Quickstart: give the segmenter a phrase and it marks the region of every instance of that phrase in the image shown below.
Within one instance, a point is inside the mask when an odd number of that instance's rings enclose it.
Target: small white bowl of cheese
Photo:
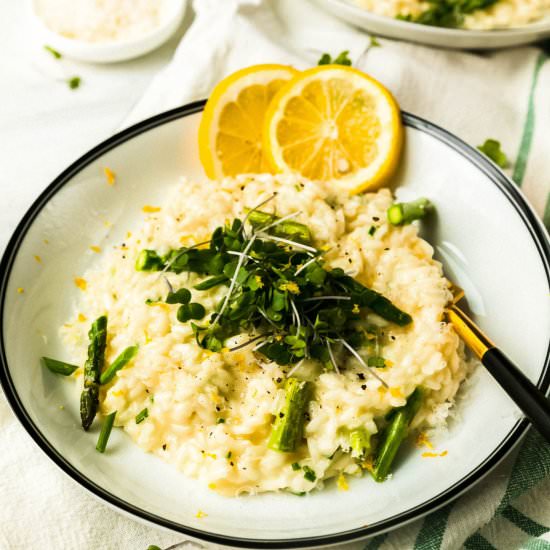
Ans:
[[[100,63],[110,63],[131,59],[145,54],[157,48],[171,37],[182,21],[186,6],[186,0],[29,0],[29,10],[35,31],[43,42],[67,57],[82,61]]]

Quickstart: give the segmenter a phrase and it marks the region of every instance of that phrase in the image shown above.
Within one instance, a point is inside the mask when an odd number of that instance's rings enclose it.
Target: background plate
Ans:
[[[377,35],[434,46],[453,49],[493,49],[524,45],[550,37],[550,18],[522,27],[510,29],[487,31],[448,29],[410,23],[374,14],[356,5],[350,0],[314,0],[321,6],[338,18]]]

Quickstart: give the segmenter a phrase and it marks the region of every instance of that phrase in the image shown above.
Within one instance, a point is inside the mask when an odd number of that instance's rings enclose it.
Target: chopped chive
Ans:
[[[125,348],[114,361],[100,376],[100,384],[107,384],[113,379],[117,372],[125,366],[134,358],[138,351],[139,347],[136,345]]]
[[[301,469],[301,467],[297,462],[293,462],[291,466],[294,471],[297,471]]]
[[[230,459],[232,457],[232,453],[233,452],[229,451],[228,452],[226,455],[226,459]]]
[[[377,227],[373,225],[371,225],[368,231],[368,234],[373,237],[377,229]]]
[[[304,467],[303,465],[304,477],[305,479],[313,483],[316,479],[316,475],[314,470],[309,467],[310,466],[305,465]]]
[[[137,424],[139,424],[145,420],[149,415],[148,408],[145,408],[137,414],[135,418],[136,425]]]
[[[51,372],[62,375],[67,376],[72,374],[78,367],[72,364],[46,357],[42,357],[41,359],[44,366],[48,368]]]
[[[225,423],[225,419],[223,418],[219,418],[216,422],[216,424],[220,424]]]
[[[145,300],[145,304],[148,305],[152,305],[161,302],[161,298],[154,299],[148,298]]]
[[[103,454],[106,449],[107,443],[111,433],[117,411],[114,411],[106,416],[102,424],[101,429],[96,447],[96,450]]]
[[[364,459],[370,451],[371,447],[370,439],[370,435],[367,430],[363,427],[353,429],[350,433],[349,438],[351,449],[351,453],[354,458]]]

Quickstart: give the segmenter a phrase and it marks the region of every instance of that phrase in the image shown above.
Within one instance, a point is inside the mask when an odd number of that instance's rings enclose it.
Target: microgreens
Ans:
[[[281,218],[255,209],[248,211],[245,219],[251,227],[248,232],[238,218],[213,231],[208,248],[188,247],[161,256],[154,251],[144,250],[137,256],[136,269],[144,271],[194,272],[205,278],[193,287],[200,292],[219,287],[226,287],[221,300],[203,324],[191,323],[198,345],[213,352],[220,352],[229,338],[246,333],[250,335],[247,340],[230,348],[233,352],[255,343],[253,350],[268,360],[283,366],[292,365],[288,377],[307,359],[318,360],[328,370],[340,371],[337,358],[343,363],[345,356],[354,356],[361,365],[375,377],[381,380],[371,369],[368,357],[361,357],[377,340],[364,314],[369,310],[400,326],[408,325],[413,319],[381,294],[364,286],[339,268],[329,269],[324,265],[323,252],[314,247],[310,228],[296,221],[297,212]],[[178,304],[177,319],[182,322],[204,318],[206,312],[202,304],[191,302],[191,293],[184,288],[175,291],[171,287],[165,303]],[[375,360],[372,367],[380,365]]]

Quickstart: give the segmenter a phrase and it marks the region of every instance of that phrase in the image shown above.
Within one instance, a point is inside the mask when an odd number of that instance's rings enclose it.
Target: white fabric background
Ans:
[[[189,12],[177,36],[159,50],[141,59],[105,67],[56,61],[30,41],[22,1],[0,0],[0,231],[0,251],[4,247],[14,227],[37,194],[70,162],[121,127],[156,113],[205,96],[219,78],[240,67],[259,62],[286,62],[302,68],[315,64],[321,53],[350,49],[352,59],[357,59],[369,43],[368,36],[324,15],[303,0],[195,0],[197,16],[181,43],[177,44],[193,18]],[[371,49],[359,65],[392,89],[403,108],[444,126],[475,146],[489,137],[499,139],[512,160],[518,150],[524,122],[533,66],[538,53],[534,48],[523,48],[497,53],[479,54],[448,52],[381,39],[382,47]],[[180,536],[140,524],[103,505],[62,474],[33,444],[0,396],[0,549],[75,549],[86,548],[145,550],[150,543],[164,547],[182,540]],[[489,520],[505,489],[509,461],[458,504],[452,515],[461,514],[457,529],[447,534],[445,548],[457,548],[471,532]],[[548,174],[549,161],[541,128],[550,128],[550,108],[542,111],[523,188],[541,213],[549,190],[535,176],[543,170]],[[403,529],[391,539],[396,548],[411,548],[419,528],[417,523]],[[59,78],[76,74],[83,78],[81,89],[72,92]],[[541,72],[539,89],[550,90],[549,63]]]

